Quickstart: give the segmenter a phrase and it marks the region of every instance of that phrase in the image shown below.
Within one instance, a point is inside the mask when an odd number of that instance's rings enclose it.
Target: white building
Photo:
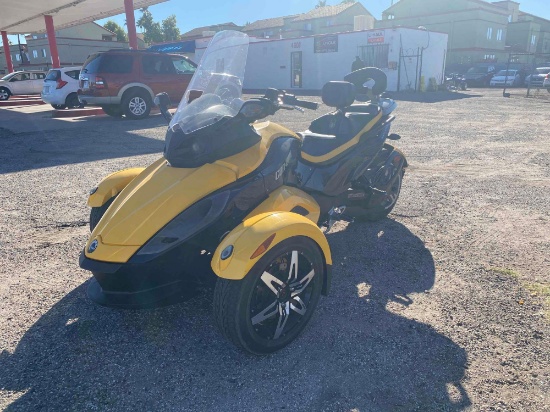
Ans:
[[[431,77],[439,84],[443,82],[448,34],[409,28],[396,28],[359,31],[304,37],[250,42],[244,86],[249,91],[262,91],[269,87],[288,90],[319,91],[327,81],[342,80],[351,70],[352,63],[358,55],[366,65],[381,68],[388,76],[388,91],[417,90],[427,86]],[[204,50],[197,43],[196,57],[200,58]]]

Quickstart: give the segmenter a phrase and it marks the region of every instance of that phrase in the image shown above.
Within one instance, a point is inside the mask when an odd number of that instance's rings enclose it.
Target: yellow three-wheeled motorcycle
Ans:
[[[334,221],[357,218],[373,220],[385,217],[396,204],[407,162],[402,153],[385,141],[400,137],[389,133],[395,102],[379,97],[387,86],[384,73],[376,69],[363,69],[346,76],[346,81],[328,82],[322,92],[323,102],[336,110],[314,120],[306,132],[295,133],[275,123],[258,121],[282,109],[317,108],[317,104],[301,100],[281,90],[269,89],[263,97],[242,101],[241,96],[249,39],[243,33],[227,31],[216,34],[208,47],[182,101],[173,117],[167,111],[164,96],[159,96],[161,110],[170,120],[163,157],[148,167],[123,170],[106,177],[89,196],[91,235],[80,257],[80,266],[92,272],[94,277],[88,289],[89,296],[100,304],[123,307],[150,306],[164,301],[193,283],[214,281],[214,318],[222,333],[236,345],[250,352],[260,354],[276,351],[294,340],[310,320],[321,294],[326,295],[330,290],[332,258],[329,246],[320,226],[330,227]],[[364,92],[366,83],[372,98],[367,103],[354,104],[357,90]]]

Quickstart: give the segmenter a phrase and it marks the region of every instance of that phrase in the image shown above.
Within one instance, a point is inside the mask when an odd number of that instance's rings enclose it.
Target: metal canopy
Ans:
[[[124,13],[124,0],[29,0],[25,1],[17,0],[2,0],[0,6],[0,30],[13,34],[25,34],[46,31],[43,15],[52,15],[56,30],[97,20]],[[134,0],[134,9],[146,7],[154,4],[161,3],[168,0]]]

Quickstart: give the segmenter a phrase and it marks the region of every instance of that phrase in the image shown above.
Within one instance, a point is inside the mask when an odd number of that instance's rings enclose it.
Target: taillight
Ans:
[[[60,89],[65,86],[65,85],[69,83],[68,82],[61,80],[57,80],[57,84],[56,89]]]
[[[545,78],[548,79],[550,79],[550,73],[548,74],[547,74]]]
[[[106,83],[102,77],[96,76],[95,79],[95,88],[98,89],[102,89],[107,88],[107,84]]]

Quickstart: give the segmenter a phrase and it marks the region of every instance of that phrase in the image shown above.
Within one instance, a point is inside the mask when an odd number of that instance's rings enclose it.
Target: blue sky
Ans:
[[[257,20],[262,19],[306,12],[315,7],[317,0],[284,0],[272,1],[250,0],[201,0],[197,1],[181,0],[170,0],[170,1],[149,7],[156,21],[160,21],[172,14],[176,15],[179,28],[182,33],[197,27],[229,22],[233,22],[240,25]],[[521,10],[550,20],[550,7],[548,7],[548,0],[515,0],[519,2]],[[391,5],[391,0],[364,0],[360,2],[377,18],[381,18],[381,12]],[[125,18],[124,14],[109,18],[124,26]],[[337,4],[341,0],[328,0],[328,5]],[[138,9],[135,13],[136,21],[141,14]],[[10,36],[13,43],[17,42],[16,36]],[[97,21],[102,24],[109,19]],[[452,0],[440,0],[444,1],[454,1]]]

